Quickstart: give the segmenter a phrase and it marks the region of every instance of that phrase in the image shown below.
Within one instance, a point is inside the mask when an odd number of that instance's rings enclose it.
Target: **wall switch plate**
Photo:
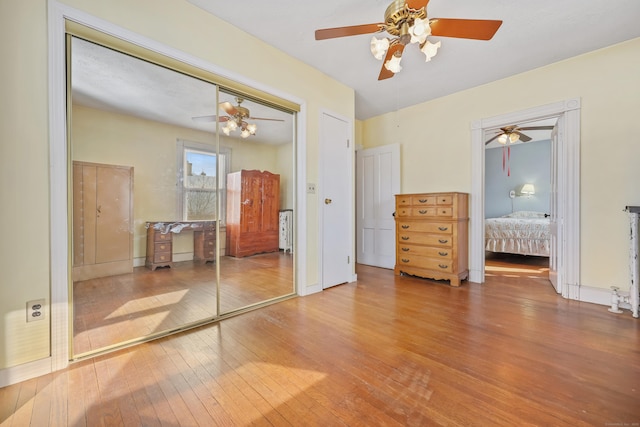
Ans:
[[[31,322],[41,320],[43,320],[45,316],[45,299],[40,299],[27,302],[27,322]]]
[[[315,194],[316,190],[316,186],[315,183],[307,183],[307,193],[310,194]]]

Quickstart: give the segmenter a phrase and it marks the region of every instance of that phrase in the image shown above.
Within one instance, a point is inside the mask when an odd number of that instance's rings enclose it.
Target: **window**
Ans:
[[[178,176],[180,196],[178,200],[180,216],[185,221],[210,220],[217,220],[217,202],[219,198],[221,203],[219,223],[224,226],[226,211],[226,175],[229,167],[230,151],[222,148],[218,154],[213,147],[205,144],[178,140]]]

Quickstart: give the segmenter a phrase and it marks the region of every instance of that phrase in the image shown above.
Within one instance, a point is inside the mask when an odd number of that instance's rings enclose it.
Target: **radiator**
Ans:
[[[292,252],[293,244],[293,211],[289,209],[287,210],[283,210],[279,212],[279,249],[283,249],[286,254],[287,251]]]

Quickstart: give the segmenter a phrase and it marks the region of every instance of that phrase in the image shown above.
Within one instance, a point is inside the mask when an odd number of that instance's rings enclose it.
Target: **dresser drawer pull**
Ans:
[[[448,252],[438,252],[440,256],[447,256],[448,254]]]
[[[404,263],[408,263],[409,261],[409,259],[402,259],[403,264]]]
[[[402,225],[401,227],[404,229],[407,229],[411,226],[407,225]]]
[[[439,243],[443,244],[448,243],[448,240],[444,239],[439,239]]]
[[[402,251],[407,252],[411,249],[409,248],[401,248]]]
[[[447,231],[448,229],[448,227],[439,227],[437,228],[441,231]]]
[[[448,265],[440,264],[439,263],[439,267],[443,269],[447,269],[448,267]]]
[[[427,199],[419,199],[419,202],[421,203],[425,203],[429,200]]]
[[[425,214],[429,211],[425,210],[419,210],[419,213],[421,214]]]
[[[401,239],[406,241],[407,240],[411,239],[410,238],[406,236],[402,236]]]

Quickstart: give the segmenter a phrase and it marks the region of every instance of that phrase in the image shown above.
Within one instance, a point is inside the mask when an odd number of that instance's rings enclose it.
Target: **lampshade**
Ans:
[[[440,40],[436,43],[432,43],[428,41],[426,41],[420,50],[424,53],[426,58],[425,61],[426,62],[430,61],[437,53],[438,48],[440,48],[441,44]]]
[[[535,188],[533,184],[524,184],[521,189],[520,192],[522,195],[529,196],[535,194]]]
[[[520,138],[519,134],[514,132],[509,134],[509,139],[511,143],[513,143],[517,142]]]
[[[402,70],[402,68],[400,64],[402,57],[396,53],[394,53],[392,57],[384,64],[385,68],[395,74]]]
[[[241,133],[241,137],[244,138],[248,138],[251,134],[249,130],[245,128],[246,129],[242,129]]]
[[[389,46],[389,41],[387,38],[379,39],[378,40],[374,35],[371,40],[371,47],[370,45],[371,52],[376,59],[381,60],[383,59]]]
[[[247,129],[251,135],[255,135],[255,134],[257,130],[257,125],[256,125],[252,123],[247,125]]]
[[[506,144],[506,142],[508,138],[506,134],[499,135],[498,142],[502,144]]]
[[[409,28],[409,33],[411,37],[410,43],[417,43],[421,45],[425,42],[427,38],[431,33],[431,29],[429,24],[427,20],[418,18],[414,20],[414,24]]]

